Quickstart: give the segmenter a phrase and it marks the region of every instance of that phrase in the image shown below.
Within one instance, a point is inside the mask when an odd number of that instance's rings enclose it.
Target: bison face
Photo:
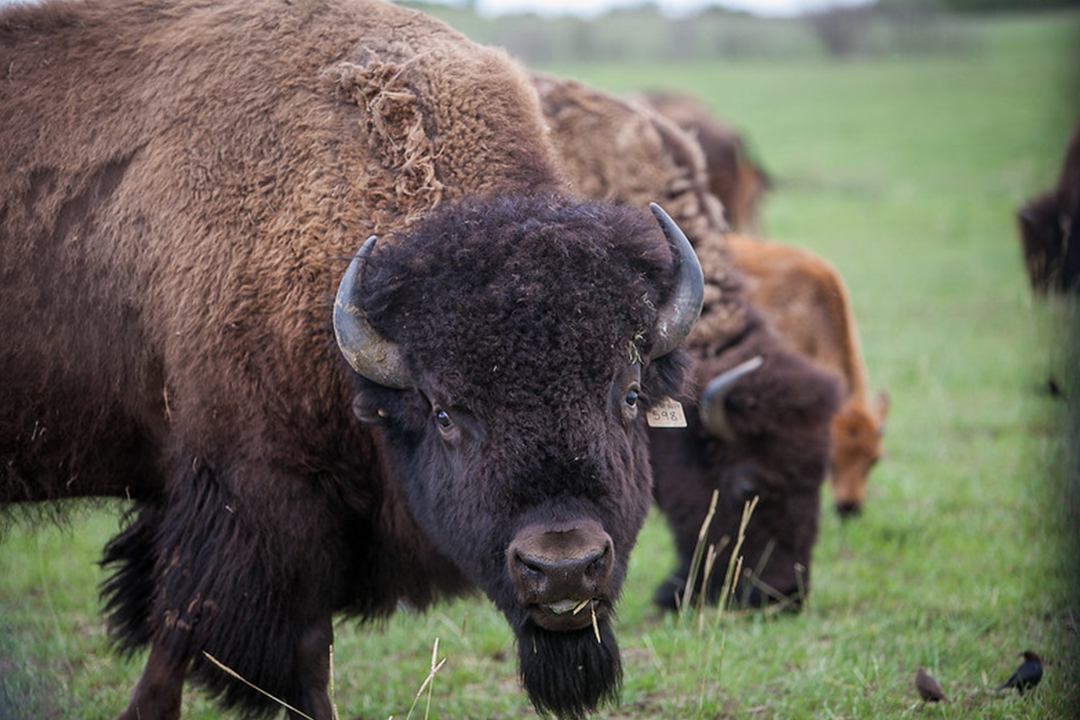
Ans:
[[[745,506],[757,498],[739,554],[743,558],[734,597],[737,602],[755,607],[778,601],[796,609],[808,590],[811,553],[817,532],[821,488],[828,462],[830,419],[837,405],[836,381],[793,354],[777,350],[737,366],[732,372],[720,372],[718,367],[731,368],[732,360],[725,358],[700,361],[697,374],[704,388],[698,412],[689,412],[687,429],[654,429],[651,436],[656,499],[673,530],[681,566],[657,591],[655,603],[672,610],[684,602],[682,596],[698,537],[714,492],[718,503],[705,541],[716,548],[717,558],[708,579],[698,567],[694,586],[704,587],[706,600],[714,603],[721,597],[724,577],[732,556]]]
[[[407,237],[395,238],[376,253],[367,245],[343,282],[335,314],[339,345],[363,377],[356,404],[360,418],[379,423],[413,516],[445,560],[483,590],[504,613],[517,635],[524,683],[537,709],[564,717],[579,717],[618,690],[621,665],[608,617],[620,590],[630,551],[650,505],[651,478],[643,419],[647,404],[674,391],[681,381],[683,363],[675,350],[700,311],[701,271],[685,237],[658,211],[670,245],[639,212],[549,198],[475,201],[435,214]]]
[[[1032,201],[1022,208],[1017,216],[1024,259],[1033,291],[1044,294],[1058,288],[1063,255],[1063,235],[1058,201],[1054,195],[1047,194]]]
[[[1049,193],[1038,197],[1022,207],[1017,216],[1024,259],[1032,289],[1039,294],[1079,290],[1077,282],[1080,277],[1080,254],[1074,241],[1075,233],[1073,229],[1080,220],[1080,207],[1076,207],[1071,214],[1057,194]]]
[[[880,391],[872,408],[850,400],[843,405],[833,418],[831,429],[831,471],[829,476],[835,508],[840,517],[845,519],[860,513],[865,500],[869,474],[880,458],[889,400],[886,393]]]

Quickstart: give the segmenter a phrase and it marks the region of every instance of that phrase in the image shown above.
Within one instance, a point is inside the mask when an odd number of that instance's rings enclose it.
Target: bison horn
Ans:
[[[399,389],[408,387],[412,384],[404,371],[398,346],[380,336],[370,324],[363,308],[356,303],[361,283],[363,267],[375,245],[376,237],[372,236],[364,243],[351,262],[339,286],[334,305],[333,324],[339,348],[351,367],[360,375],[383,386]]]
[[[678,226],[658,204],[651,203],[650,208],[661,227],[666,238],[676,248],[679,277],[678,283],[670,299],[658,310],[657,329],[657,339],[651,352],[651,358],[655,359],[668,354],[678,348],[691,331],[701,312],[704,294],[703,274],[697,257],[688,239]]]
[[[702,394],[699,413],[702,423],[711,434],[724,440],[729,443],[734,443],[736,436],[727,420],[724,406],[726,397],[740,379],[759,368],[764,362],[762,356],[756,356],[716,376],[706,387]]]

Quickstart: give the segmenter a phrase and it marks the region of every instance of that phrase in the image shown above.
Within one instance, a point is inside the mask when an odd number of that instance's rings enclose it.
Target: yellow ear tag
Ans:
[[[681,403],[667,396],[650,408],[647,414],[647,423],[650,427],[681,428],[687,427],[686,417]]]

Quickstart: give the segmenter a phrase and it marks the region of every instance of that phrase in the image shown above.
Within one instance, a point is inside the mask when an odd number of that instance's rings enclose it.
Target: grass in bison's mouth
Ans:
[[[588,608],[590,612],[590,618],[593,631],[598,643],[600,642],[599,618],[607,616],[610,608],[608,602],[599,598],[589,598],[580,600],[566,599],[547,604],[536,604],[529,607],[534,611],[542,615],[558,618],[575,617]],[[568,627],[564,629],[556,629],[548,628],[534,617],[534,621],[549,632],[572,631],[582,629],[577,627]],[[600,607],[600,613],[596,610]]]
[[[554,614],[559,615],[569,612],[574,615],[576,615],[593,601],[592,599],[586,599],[578,601],[567,599],[542,606],[547,610]]]

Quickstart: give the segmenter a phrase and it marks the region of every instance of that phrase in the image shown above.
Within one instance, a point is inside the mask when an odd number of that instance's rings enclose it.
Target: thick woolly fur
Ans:
[[[772,188],[772,181],[761,167],[750,158],[746,142],[740,133],[718,118],[697,98],[677,92],[657,92],[642,96],[640,100],[687,132],[700,146],[704,155],[709,189],[723,204],[725,219],[732,229],[751,234],[758,234],[760,222],[760,205],[765,195]]]
[[[675,283],[671,249],[646,211],[565,200],[534,92],[524,74],[499,51],[484,49],[418,13],[372,0],[286,2],[282,0],[89,0],[69,4],[49,1],[38,7],[14,7],[0,20],[0,329],[0,500],[8,503],[105,494],[134,500],[128,528],[108,545],[103,562],[112,573],[103,590],[116,640],[128,650],[151,644],[150,660],[123,718],[177,718],[185,668],[227,707],[254,716],[276,708],[208,662],[207,652],[255,684],[321,720],[329,715],[326,656],[334,611],[378,618],[405,601],[419,607],[478,586],[501,608],[523,643],[523,681],[538,708],[574,719],[617,692],[620,666],[607,618],[651,496],[643,412],[650,401],[679,391],[686,362],[678,352],[650,361],[656,313]],[[525,523],[569,523],[598,521],[612,538],[616,567],[600,621],[605,642],[535,628],[516,603],[505,564],[507,542]],[[393,391],[354,376],[335,345],[330,306],[347,261],[371,233],[381,238],[364,272],[363,294],[375,326],[402,347],[413,387]],[[583,679],[552,666],[567,657],[596,659]],[[456,421],[450,432],[433,419],[436,404]],[[635,408],[625,401],[637,386],[644,401]]]
[[[657,603],[672,608],[685,582],[698,533],[714,489],[719,491],[719,506],[708,537],[720,553],[707,597],[715,601],[742,515],[744,501],[760,496],[743,548],[744,566],[753,569],[755,577],[742,580],[746,602],[759,604],[789,596],[798,602],[808,589],[810,561],[820,514],[820,490],[828,464],[830,421],[837,407],[837,379],[789,349],[747,297],[742,278],[727,252],[721,207],[708,188],[705,155],[691,136],[647,106],[616,97],[573,81],[533,74],[563,171],[574,190],[582,195],[634,206],[644,197],[660,197],[694,244],[706,279],[703,314],[684,345],[693,359],[697,389],[680,396],[690,426],[685,429],[657,428],[650,432],[656,499],[674,532],[681,565],[657,591]],[[733,443],[709,434],[698,420],[698,392],[720,373],[758,355],[765,359],[761,368],[741,380],[724,404],[737,440]]]
[[[697,143],[670,121],[638,104],[620,99],[572,80],[535,72],[530,76],[537,89],[564,175],[575,192],[584,197],[637,207],[661,197],[664,208],[691,240],[724,229],[723,209],[718,199],[708,192],[705,159]]]

